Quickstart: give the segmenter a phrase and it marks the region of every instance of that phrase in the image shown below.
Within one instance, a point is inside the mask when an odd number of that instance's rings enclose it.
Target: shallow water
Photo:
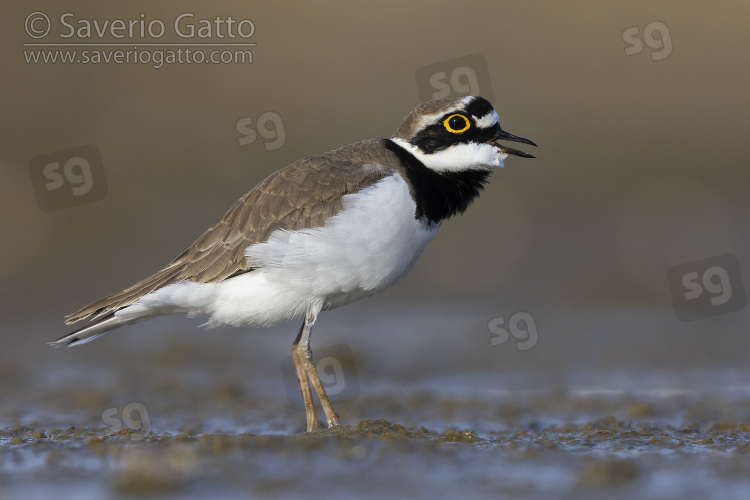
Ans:
[[[589,342],[562,327],[539,329],[540,345],[528,351],[491,344],[486,315],[470,309],[463,315],[394,315],[394,319],[372,318],[363,326],[360,309],[334,316],[312,341],[317,363],[344,426],[307,435],[300,396],[288,386],[283,369],[294,329],[293,324],[249,335],[235,330],[196,332],[195,322],[176,318],[155,321],[76,349],[51,350],[30,340],[4,359],[0,374],[3,403],[0,418],[0,498],[91,498],[159,495],[163,498],[233,498],[259,497],[402,498],[747,498],[750,494],[750,370],[743,366],[700,363],[680,350],[667,331],[673,318],[660,312],[639,312],[651,329],[666,332],[657,340],[650,329],[617,336],[616,311],[606,311],[580,318],[580,311],[554,312],[561,326],[574,317],[587,321],[588,332],[608,329],[608,343]],[[649,350],[629,351],[624,346],[648,340]],[[346,335],[354,323],[364,331]],[[663,352],[664,362],[647,361]]]

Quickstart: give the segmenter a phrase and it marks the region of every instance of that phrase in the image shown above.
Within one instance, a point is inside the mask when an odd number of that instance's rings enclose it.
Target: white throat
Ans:
[[[427,167],[435,171],[459,171],[471,169],[483,169],[490,170],[504,167],[503,161],[508,155],[502,152],[494,145],[487,143],[477,143],[473,142],[454,145],[435,153],[428,154],[401,138],[391,138],[392,141],[411,153]]]

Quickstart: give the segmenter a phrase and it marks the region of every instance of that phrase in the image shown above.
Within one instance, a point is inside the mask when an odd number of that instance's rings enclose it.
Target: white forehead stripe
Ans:
[[[499,123],[499,114],[494,110],[480,118],[473,116],[476,124],[479,128],[487,129]]]

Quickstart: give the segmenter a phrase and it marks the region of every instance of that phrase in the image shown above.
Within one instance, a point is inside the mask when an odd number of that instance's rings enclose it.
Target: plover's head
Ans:
[[[532,141],[509,133],[501,129],[498,114],[487,100],[476,95],[462,98],[434,100],[421,104],[408,115],[393,136],[392,140],[413,154],[428,168],[437,171],[488,170],[503,166],[503,161],[509,154],[529,158],[534,158],[530,154],[499,144],[500,140],[524,143],[536,146]]]

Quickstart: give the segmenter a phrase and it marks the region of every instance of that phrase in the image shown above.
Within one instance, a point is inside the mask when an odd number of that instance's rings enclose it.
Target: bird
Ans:
[[[341,424],[315,368],[310,342],[312,329],[320,313],[383,291],[409,273],[445,219],[464,212],[482,190],[493,170],[502,167],[508,155],[531,158],[535,156],[500,143],[506,141],[537,146],[534,142],[501,129],[498,112],[480,95],[427,101],[411,110],[391,138],[366,140],[297,161],[273,173],[244,195],[212,226],[163,269],[121,291],[95,301],[64,317],[67,325],[88,319],[90,323],[49,343],[53,347],[81,345],[124,325],[131,325],[160,315],[208,316],[204,326],[267,327],[284,321],[303,320],[292,346],[292,355],[304,403],[308,433],[320,429],[311,389],[315,391],[330,428]]]

